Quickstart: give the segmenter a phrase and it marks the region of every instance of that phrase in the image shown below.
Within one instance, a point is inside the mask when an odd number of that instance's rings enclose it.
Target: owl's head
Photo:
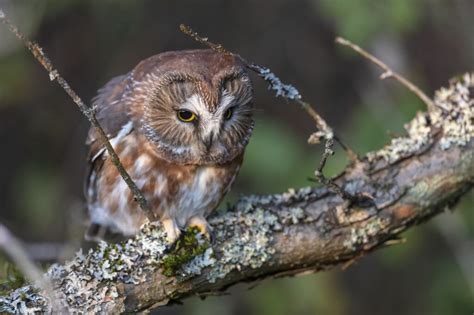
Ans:
[[[133,95],[131,115],[140,130],[154,144],[157,151],[162,157],[171,162],[183,164],[222,164],[230,161],[243,152],[250,138],[254,124],[253,120],[252,89],[251,81],[240,58],[235,55],[226,55],[209,50],[191,50],[163,53],[152,57],[140,63],[131,73],[132,82],[129,95]]]

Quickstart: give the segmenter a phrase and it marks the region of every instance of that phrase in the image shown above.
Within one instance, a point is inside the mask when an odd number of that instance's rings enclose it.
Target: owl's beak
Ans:
[[[206,151],[209,152],[215,140],[215,134],[214,132],[210,132],[208,136],[203,139],[203,141]]]

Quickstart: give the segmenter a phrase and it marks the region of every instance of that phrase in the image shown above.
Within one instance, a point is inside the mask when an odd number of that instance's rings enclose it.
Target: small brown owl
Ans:
[[[162,223],[167,233],[168,241],[173,242],[179,237],[181,229],[189,226],[196,227],[209,236],[211,231],[205,218],[215,209],[234,181],[241,165],[245,148],[252,133],[253,125],[252,85],[243,63],[238,56],[218,53],[211,50],[191,50],[161,53],[142,61],[128,74],[114,78],[100,89],[92,104],[97,108],[97,116],[125,168],[147,199],[149,206]],[[85,237],[91,239],[102,238],[106,232],[118,233],[127,236],[135,235],[146,219],[126,184],[120,176],[94,129],[90,129],[87,143],[90,147],[89,162],[90,168],[86,180],[86,195],[91,223]]]

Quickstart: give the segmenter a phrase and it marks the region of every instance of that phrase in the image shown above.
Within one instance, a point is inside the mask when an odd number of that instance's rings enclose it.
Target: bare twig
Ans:
[[[208,46],[212,49],[221,53],[229,55],[232,54],[224,48],[221,44],[216,44],[212,42],[209,41],[208,38],[204,38],[200,36],[199,35],[198,33],[194,31],[189,27],[183,24],[180,25],[180,30],[185,34],[204,45]]]
[[[282,83],[280,79],[269,69],[248,61],[241,57],[240,57],[246,66],[269,83],[269,88],[276,91],[276,95],[295,102],[302,106],[302,107],[314,121],[318,129],[320,130],[321,138],[330,139],[334,139],[344,149],[350,160],[354,162],[358,160],[357,154],[341,141],[340,138],[335,135],[332,129],[320,115],[314,110],[310,104],[302,100],[302,97],[298,90],[292,85]],[[232,54],[224,48],[222,44],[217,44],[210,41],[207,37],[202,37],[188,26],[181,24],[180,29],[182,32],[191,37],[198,42],[205,45],[218,52],[226,54]]]
[[[411,82],[393,70],[383,62],[359,46],[355,44],[348,40],[341,37],[336,37],[336,43],[349,47],[378,66],[384,70],[380,78],[383,79],[387,78],[392,77],[398,81],[407,88],[411,91],[423,101],[430,110],[434,108],[433,100],[430,98],[415,85]]]
[[[43,290],[45,294],[49,299],[53,309],[58,310],[64,309],[61,304],[51,282],[46,278],[41,270],[32,262],[19,240],[17,240],[5,226],[0,223],[0,246],[16,265],[25,277],[27,278],[39,288]],[[1,16],[1,10],[0,12],[0,18]]]
[[[332,149],[334,139],[328,139],[325,144],[325,148],[324,152],[317,169],[314,173],[317,181],[325,185],[332,190],[342,198],[345,200],[350,200],[352,197],[333,181],[330,179],[325,177],[323,173],[324,168],[326,164],[328,158],[334,154],[334,152]]]
[[[317,169],[314,173],[316,181],[324,185],[330,189],[334,192],[344,200],[347,201],[346,206],[346,210],[349,211],[352,205],[356,205],[362,207],[370,207],[375,205],[373,196],[367,193],[361,193],[351,194],[346,191],[332,179],[325,177],[323,171],[327,161],[329,157],[335,153],[332,149],[334,139],[328,139],[325,144],[325,148],[324,152]],[[309,180],[315,181],[311,177]]]
[[[135,199],[151,221],[155,219],[153,214],[149,208],[146,199],[129,175],[121,163],[119,158],[110,142],[105,132],[96,118],[94,108],[88,107],[60,74],[38,44],[30,41],[25,35],[20,32],[16,26],[12,24],[3,11],[0,8],[0,20],[16,37],[22,41],[24,45],[28,48],[35,58],[46,70],[49,74],[50,81],[56,80],[63,89],[71,98],[76,104],[80,110],[87,118],[91,124],[98,132],[99,136],[119,173],[132,192]]]

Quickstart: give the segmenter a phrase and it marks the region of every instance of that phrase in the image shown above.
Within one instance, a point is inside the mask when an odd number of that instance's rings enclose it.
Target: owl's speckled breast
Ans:
[[[225,165],[182,165],[172,164],[158,157],[144,137],[133,132],[113,143],[122,163],[138,187],[144,194],[151,208],[160,219],[170,219],[175,221],[179,227],[184,227],[192,217],[206,217],[216,208],[236,177],[242,161],[242,155]],[[113,231],[128,235],[133,235],[137,233],[140,227],[146,220],[144,215],[135,201],[132,194],[112,163],[109,158],[105,155],[106,160],[95,184],[97,194],[96,201],[89,206],[90,215],[93,223],[109,227]]]

